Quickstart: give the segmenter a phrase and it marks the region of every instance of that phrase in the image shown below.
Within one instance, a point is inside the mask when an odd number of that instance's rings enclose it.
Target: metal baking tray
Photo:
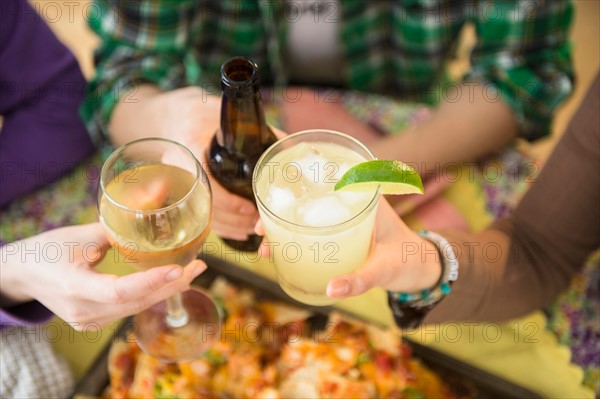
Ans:
[[[494,375],[408,339],[404,339],[406,343],[411,346],[414,356],[420,359],[430,368],[440,375],[460,397],[483,399],[512,398],[542,398],[539,395]],[[253,288],[262,296],[296,305],[312,311],[317,315],[322,315],[324,320],[327,315],[333,308],[308,306],[292,299],[284,293],[277,283],[233,264],[212,256],[202,255],[202,259],[209,265],[208,270],[196,279],[195,283],[203,287],[208,287],[217,276],[222,276],[235,285]],[[110,342],[94,362],[87,373],[80,381],[76,387],[73,398],[78,399],[101,397],[109,382],[107,366],[108,354],[110,347]],[[129,318],[116,333],[117,338],[124,338],[133,327]],[[361,318],[349,313],[350,317]]]

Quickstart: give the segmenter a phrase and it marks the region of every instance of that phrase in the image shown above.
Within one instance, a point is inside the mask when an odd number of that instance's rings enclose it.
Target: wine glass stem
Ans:
[[[181,327],[187,324],[189,319],[188,314],[185,309],[182,302],[182,297],[181,293],[177,293],[167,299],[167,314],[166,321],[168,326],[172,328],[176,328]]]

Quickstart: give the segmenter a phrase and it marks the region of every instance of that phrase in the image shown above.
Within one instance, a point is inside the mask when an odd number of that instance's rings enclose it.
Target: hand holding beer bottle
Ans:
[[[234,57],[222,65],[221,72],[221,85],[223,92],[221,107],[221,116],[220,127],[217,131],[209,147],[207,157],[208,161],[208,168],[212,177],[230,192],[253,201],[254,197],[252,189],[252,176],[256,163],[263,152],[277,140],[272,130],[267,126],[262,105],[258,68],[254,62],[242,57]],[[225,239],[226,243],[236,249],[244,251],[257,251],[263,237],[251,234],[246,241],[240,241]]]

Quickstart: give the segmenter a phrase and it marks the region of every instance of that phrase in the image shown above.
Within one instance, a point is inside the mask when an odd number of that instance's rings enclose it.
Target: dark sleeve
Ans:
[[[54,316],[51,311],[39,302],[37,301],[32,301],[21,304],[8,308],[0,308],[0,330],[13,328],[19,326],[31,326],[45,323],[51,320]]]
[[[2,0],[0,4],[0,115],[4,116],[0,134],[0,171],[1,177],[0,208],[15,198],[54,180],[93,151],[92,142],[78,113],[78,108],[83,100],[85,81],[75,58],[65,46],[60,43],[48,27],[26,0]]]
[[[487,262],[476,256],[472,259],[461,257],[460,276],[456,284],[456,289],[435,308],[428,317],[427,322],[446,320],[503,320],[521,316],[547,305],[568,286],[572,278],[582,267],[587,256],[600,246],[600,78],[597,77],[578,111],[537,179],[518,206],[511,218],[498,223],[480,237],[499,231],[508,237],[510,243],[502,247],[508,251],[502,262]]]

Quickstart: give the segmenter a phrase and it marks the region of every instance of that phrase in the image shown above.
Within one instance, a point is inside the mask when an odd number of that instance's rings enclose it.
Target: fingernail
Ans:
[[[183,275],[183,270],[181,267],[177,266],[178,267],[175,267],[166,274],[165,279],[168,281],[173,281],[179,278]]]
[[[344,296],[348,294],[350,290],[350,285],[347,279],[342,279],[336,281],[330,282],[327,288],[327,295],[331,297],[337,297]]]

